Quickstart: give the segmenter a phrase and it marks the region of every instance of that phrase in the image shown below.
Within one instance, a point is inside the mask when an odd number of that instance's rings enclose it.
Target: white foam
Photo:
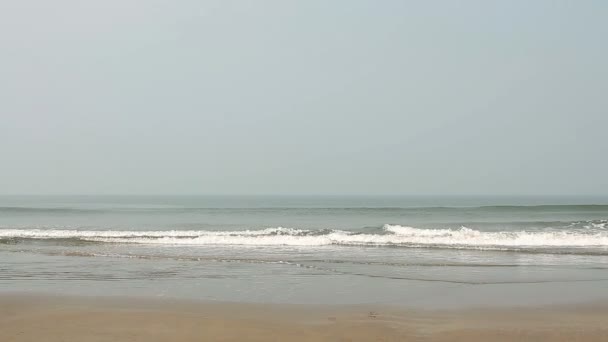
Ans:
[[[450,229],[421,229],[396,225],[385,225],[384,229],[393,233],[400,238],[410,240],[414,243],[440,245],[473,246],[494,246],[517,247],[550,247],[554,246],[573,247],[583,247],[587,246],[600,247],[608,247],[608,232],[585,232],[572,230],[562,231],[540,231],[536,232],[518,231],[507,232],[503,231],[497,232],[483,232],[465,227],[456,230]]]
[[[236,235],[243,236],[276,235],[295,235],[307,233],[308,231],[304,230],[289,228],[278,227],[259,230],[227,231],[177,230],[161,231],[138,231],[88,230],[66,229],[0,229],[0,237],[11,238],[59,239],[80,238],[80,239],[95,238],[136,238],[140,237],[155,238],[171,237],[176,238],[183,238],[205,236],[232,236]]]
[[[591,222],[590,224],[585,226],[585,228],[592,229],[596,229],[601,230],[608,229],[608,223],[606,220],[602,220],[601,222],[595,223]]]
[[[233,245],[268,246],[276,245],[291,246],[362,245],[388,246],[393,245],[424,247],[442,247],[486,249],[497,248],[589,247],[608,248],[608,231],[583,231],[579,230],[555,231],[540,231],[536,232],[516,231],[484,232],[464,227],[457,229],[425,229],[396,225],[384,225],[384,234],[357,234],[352,232],[333,230],[325,232],[279,227],[256,230],[234,231],[183,231],[179,230],[163,231],[117,231],[34,229],[0,229],[0,238],[67,239],[76,239],[99,242],[180,245]]]

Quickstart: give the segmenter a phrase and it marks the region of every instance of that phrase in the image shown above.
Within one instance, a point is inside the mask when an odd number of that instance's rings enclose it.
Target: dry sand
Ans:
[[[608,341],[608,306],[601,304],[584,306],[453,311],[412,311],[391,307],[371,306],[332,306],[276,305],[182,301],[154,299],[93,298],[9,295],[0,295],[0,342],[32,341],[41,342],[69,341],[86,342],[109,341],[286,341]]]

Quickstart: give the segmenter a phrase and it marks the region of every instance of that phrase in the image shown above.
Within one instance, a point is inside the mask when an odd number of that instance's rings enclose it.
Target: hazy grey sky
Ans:
[[[220,193],[443,194],[608,194],[608,1],[337,1],[115,0],[93,1],[70,0],[0,1],[0,193],[127,193],[216,194]]]

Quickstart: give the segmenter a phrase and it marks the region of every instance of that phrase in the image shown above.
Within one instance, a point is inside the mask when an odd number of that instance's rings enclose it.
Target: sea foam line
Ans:
[[[368,234],[334,230],[321,231],[278,227],[258,230],[230,231],[180,230],[158,231],[121,231],[117,230],[105,231],[91,230],[31,229],[0,229],[0,238],[43,239],[75,239],[94,242],[181,245],[243,245],[258,246],[271,245],[294,246],[359,245],[387,246],[396,245],[426,247],[465,247],[477,248],[492,247],[521,248],[532,247],[536,248],[549,247],[591,247],[608,248],[608,231],[598,230],[589,231],[573,230],[549,231],[510,231],[486,232],[463,227],[459,229],[425,229],[396,225],[385,225],[381,234]]]

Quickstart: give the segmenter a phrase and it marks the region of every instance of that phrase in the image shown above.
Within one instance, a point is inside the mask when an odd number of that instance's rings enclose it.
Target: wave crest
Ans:
[[[459,229],[425,229],[406,226],[386,224],[380,234],[360,233],[337,230],[311,230],[279,227],[256,230],[230,231],[180,230],[156,231],[121,231],[41,229],[0,229],[0,239],[71,239],[107,243],[120,243],[182,245],[238,245],[261,246],[319,246],[334,245],[357,246],[390,246],[483,249],[514,249],[559,247],[564,248],[608,248],[608,231],[597,229],[589,230],[527,231],[510,231],[488,232],[463,227]]]

